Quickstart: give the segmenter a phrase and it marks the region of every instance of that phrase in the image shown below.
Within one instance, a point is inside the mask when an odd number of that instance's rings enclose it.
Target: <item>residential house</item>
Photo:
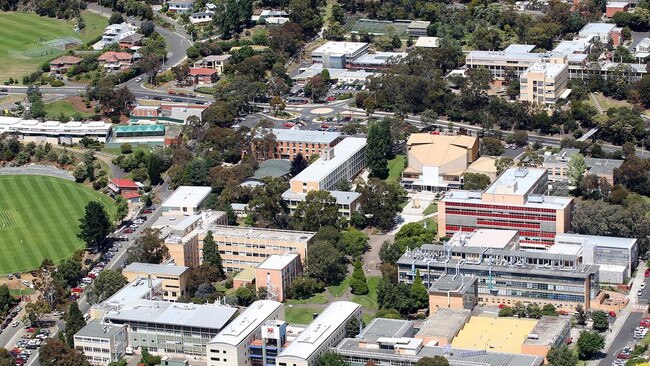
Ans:
[[[55,76],[59,77],[67,73],[67,72],[71,67],[79,64],[82,60],[81,58],[73,56],[62,56],[50,62],[50,73]]]
[[[116,194],[120,195],[129,202],[136,203],[140,201],[141,196],[139,191],[140,187],[137,183],[129,179],[120,179],[114,178],[109,181],[108,186],[109,190]]]
[[[626,2],[611,2],[606,4],[606,17],[611,18],[617,13],[620,12],[625,12],[629,11],[630,3]]]
[[[202,85],[216,83],[218,76],[217,70],[199,67],[190,67],[190,73],[189,80],[192,85]]]
[[[194,6],[195,0],[170,0],[172,1],[167,1],[168,7],[168,11],[174,13],[184,13],[192,11]]]
[[[195,68],[206,68],[210,69],[217,70],[217,75],[222,75],[224,71],[225,66],[230,63],[230,58],[233,56],[229,54],[224,54],[222,55],[211,55],[204,58],[195,62],[194,65]]]
[[[117,71],[118,70],[124,70],[130,68],[133,64],[133,55],[129,53],[123,52],[119,52],[109,51],[102,54],[97,60],[99,65],[109,70]]]
[[[133,49],[142,46],[142,41],[144,37],[145,36],[139,33],[135,33],[131,35],[130,35],[119,40],[119,45],[121,49]]]
[[[118,42],[124,38],[136,33],[136,27],[125,22],[119,24],[114,24],[107,26],[102,36],[102,39],[93,45],[93,49],[100,50],[105,47]]]
[[[212,13],[208,12],[195,12],[190,15],[190,22],[193,24],[197,24],[208,23],[212,21]]]

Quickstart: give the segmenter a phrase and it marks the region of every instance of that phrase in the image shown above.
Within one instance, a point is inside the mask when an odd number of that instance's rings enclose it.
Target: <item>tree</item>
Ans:
[[[341,236],[341,240],[345,254],[351,257],[360,257],[368,248],[369,237],[364,233],[356,229],[352,228],[342,232]]]
[[[324,226],[338,226],[339,217],[338,208],[335,198],[327,191],[312,191],[308,193],[304,201],[300,202],[296,208],[293,215],[293,225],[296,230],[315,231]]]
[[[360,329],[362,324],[357,317],[352,317],[348,323],[346,325],[346,331],[345,338],[353,338],[357,336],[360,332]]]
[[[387,118],[379,121],[371,123],[368,130],[366,153],[366,164],[370,171],[372,176],[382,179],[385,179],[388,175],[388,169],[387,165],[388,159],[392,151],[392,142],[390,132],[390,122]]]
[[[353,269],[352,277],[350,282],[350,286],[352,294],[357,295],[363,295],[367,294],[369,290],[363,268],[362,269],[362,264],[359,258],[357,258],[354,264],[354,271]]]
[[[542,307],[542,315],[547,316],[557,316],[558,314],[556,309],[554,305],[550,304],[547,304]]]
[[[70,258],[61,261],[58,267],[57,265],[55,276],[54,274],[56,280],[60,280],[65,286],[70,287],[74,287],[79,279],[81,271],[81,265],[80,261],[75,258]]]
[[[116,214],[115,214],[117,223],[118,222],[122,222],[126,217],[128,214],[128,202],[121,195],[117,195],[115,198],[116,210]]]
[[[160,264],[168,254],[168,249],[164,244],[164,240],[160,236],[160,229],[155,229],[147,228],[137,240],[134,245],[127,250],[129,263],[137,262],[144,263]]]
[[[115,12],[113,12],[110,17],[109,20],[109,25],[115,24],[119,24],[124,22],[124,19],[121,13]]]
[[[443,356],[435,355],[437,356],[429,357],[423,357],[418,360],[415,364],[415,366],[448,366],[450,365],[448,359]]]
[[[538,304],[528,304],[526,307],[526,316],[530,318],[537,319],[541,318],[542,314],[542,310],[539,306]]]
[[[513,134],[513,142],[518,146],[524,146],[528,144],[528,134],[526,131],[520,130],[516,130]]]
[[[504,171],[515,164],[513,158],[509,157],[500,157],[502,158],[497,158],[495,161],[495,165],[497,169],[497,175],[500,175]]]
[[[580,186],[586,170],[586,165],[584,157],[582,154],[574,154],[570,159],[568,163],[568,170],[569,184],[577,187]]]
[[[162,172],[161,165],[162,167],[162,162],[156,153],[151,153],[148,158],[147,163],[147,174],[149,178],[152,185],[157,185],[162,182],[161,172]]]
[[[299,276],[294,278],[288,291],[288,297],[292,299],[308,299],[316,293],[321,293],[324,289],[324,285],[320,282],[314,278],[306,276]]]
[[[273,96],[269,101],[269,105],[272,110],[274,115],[277,115],[278,113],[286,108],[286,104],[283,99],[279,96]]]
[[[316,35],[322,26],[323,21],[320,14],[318,7],[308,0],[290,0],[288,7],[291,11],[289,17],[291,22],[296,23],[302,28],[304,37],[306,38],[310,38]]]
[[[213,266],[217,269],[217,273],[219,277],[224,277],[224,272],[222,260],[218,250],[218,246],[214,240],[212,231],[208,231],[203,241],[203,263]]]
[[[567,345],[563,345],[559,347],[554,347],[549,350],[546,357],[548,362],[550,366],[577,366],[578,362],[579,362],[578,355],[569,349]]]
[[[608,329],[609,328],[609,324],[608,320],[607,315],[604,311],[598,310],[596,311],[592,311],[591,314],[591,318],[593,322],[592,328],[596,331],[602,332]]]
[[[307,272],[309,276],[328,285],[339,284],[345,277],[347,269],[343,253],[326,241],[319,240],[312,243],[307,254]]]
[[[411,298],[413,305],[415,309],[420,309],[427,308],[429,300],[428,291],[424,285],[421,278],[419,270],[416,270],[415,277],[411,286],[410,293]]]
[[[307,161],[303,157],[302,153],[298,153],[294,158],[292,162],[291,161],[290,175],[295,177],[297,175],[302,171],[309,165]]]
[[[128,143],[122,143],[120,146],[120,148],[121,154],[125,155],[127,154],[131,154],[133,151],[132,145]]]
[[[90,364],[84,355],[78,350],[67,347],[65,343],[53,338],[48,338],[45,344],[41,347],[38,360],[41,366],[90,366]]]
[[[581,331],[578,339],[576,344],[578,351],[578,356],[581,360],[585,360],[590,358],[597,352],[604,348],[605,341],[603,336],[595,332],[585,331]]]
[[[499,310],[498,315],[500,317],[511,317],[515,315],[515,312],[512,307],[505,306]]]
[[[587,317],[584,308],[581,304],[577,304],[575,308],[575,315],[576,323],[579,325],[586,325],[587,319]]]
[[[103,270],[93,282],[89,289],[87,298],[89,303],[96,304],[101,302],[109,298],[116,293],[128,283],[127,279],[118,270]]]
[[[398,184],[393,182],[389,183],[377,178],[370,178],[366,184],[362,184],[357,187],[356,191],[361,193],[360,203],[361,207],[361,212],[367,219],[368,226],[376,226],[386,231],[394,225],[394,220],[398,212],[402,212],[400,204],[405,201],[406,193]]]
[[[112,230],[112,225],[108,215],[102,204],[97,201],[90,201],[85,208],[85,215],[79,220],[81,232],[77,236],[84,241],[87,247],[95,247],[101,245]]]
[[[161,357],[159,356],[154,356],[150,354],[147,347],[142,347],[141,357],[140,364],[142,364],[145,366],[154,366],[159,365],[161,361]]]
[[[316,366],[349,366],[349,363],[346,362],[343,356],[336,353],[332,351],[328,351],[323,354],[317,359]]]
[[[504,153],[505,149],[502,143],[499,139],[491,137],[486,137],[482,139],[483,147],[483,154],[491,156],[498,156]]]
[[[74,335],[81,329],[86,326],[86,322],[83,315],[80,310],[76,301],[70,302],[70,304],[66,318],[65,338],[68,347],[73,348],[74,346]]]
[[[317,75],[310,78],[306,84],[304,88],[305,96],[311,96],[312,102],[316,103],[323,99],[326,95],[329,88],[327,83],[321,75]]]
[[[469,190],[478,190],[482,191],[490,185],[490,180],[489,176],[479,173],[475,173],[467,172],[463,175],[464,189]]]
[[[76,182],[79,183],[83,182],[86,178],[86,169],[83,164],[78,164],[75,168],[73,172],[73,178],[74,176]]]
[[[241,286],[236,290],[235,295],[237,299],[240,306],[248,306],[254,301],[255,297],[255,293],[252,289],[247,286]]]
[[[140,32],[146,37],[150,37],[153,33],[155,30],[155,26],[154,22],[149,20],[144,20],[140,25]]]

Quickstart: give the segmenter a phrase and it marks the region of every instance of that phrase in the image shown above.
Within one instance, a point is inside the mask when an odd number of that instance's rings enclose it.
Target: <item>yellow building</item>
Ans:
[[[162,264],[136,263],[129,264],[122,273],[130,283],[138,278],[147,278],[158,279],[162,281],[163,299],[169,301],[177,301],[178,298],[186,294],[187,283],[189,275],[189,268],[184,266],[166,265]]]
[[[567,84],[569,76],[569,67],[567,62],[561,63],[534,63],[523,72],[520,78],[520,100],[535,103],[546,105],[552,105],[565,96]]]
[[[402,173],[402,184],[408,189],[412,188],[429,191],[444,190],[451,188],[460,188],[462,184],[462,177],[469,165],[478,158],[479,150],[479,143],[477,137],[462,135],[451,136],[443,135],[435,135],[427,133],[415,133],[410,135],[407,144],[407,155],[408,165]]]

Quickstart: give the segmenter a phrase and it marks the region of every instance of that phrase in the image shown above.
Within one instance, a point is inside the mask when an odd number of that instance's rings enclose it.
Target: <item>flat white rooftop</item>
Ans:
[[[279,302],[268,300],[258,300],[253,303],[247,308],[236,318],[218,333],[208,344],[225,344],[233,346],[237,346],[252,333],[258,330],[263,323],[276,311],[284,305]]]
[[[76,135],[93,134],[108,134],[112,128],[112,124],[101,121],[84,122],[74,121],[64,123],[57,121],[49,121],[41,122],[37,120],[29,120],[13,117],[0,116],[0,133],[6,132],[10,133],[15,132],[38,135],[39,134],[72,134]]]
[[[146,273],[149,274],[154,274],[169,275],[178,276],[182,274],[189,269],[189,267],[172,265],[143,263],[135,262],[130,264],[123,270],[125,271]]]
[[[545,78],[555,78],[559,76],[565,69],[568,69],[568,64],[537,63],[535,63],[528,67],[522,76],[525,78],[528,74],[532,72],[537,73],[543,73]]]
[[[272,129],[271,132],[276,136],[276,141],[293,142],[321,143],[326,144],[331,143],[342,135],[340,132],[332,132],[312,130],[302,130],[280,129]]]
[[[210,225],[209,229],[213,231],[213,235],[215,238],[220,237],[239,238],[263,240],[274,241],[297,242],[302,242],[307,243],[316,234],[313,232],[274,229],[252,228],[218,225]]]
[[[507,193],[513,195],[526,195],[533,187],[546,173],[546,169],[539,168],[518,168],[514,167],[506,170],[485,190],[485,193],[498,194],[502,192],[501,187],[512,187],[512,191]]]
[[[337,301],[330,304],[293,342],[278,355],[278,359],[282,357],[294,357],[306,360],[314,354],[318,349],[335,331],[338,327],[360,308],[358,304],[346,301]]]
[[[417,48],[417,47],[426,48],[435,48],[439,47],[439,37],[434,37],[422,36],[417,39],[417,40],[414,46]]]
[[[579,243],[583,245],[589,243],[599,247],[605,247],[629,249],[636,245],[637,239],[633,238],[615,237],[603,236],[587,235],[577,234],[563,233],[556,235],[555,240],[556,245],[560,243]]]
[[[466,242],[466,246],[472,247],[493,248],[498,248],[503,249],[511,242],[517,238],[518,234],[518,230],[508,230],[486,229],[478,229],[470,235]]]
[[[203,200],[211,193],[211,187],[179,186],[174,192],[162,205],[164,207],[169,207],[173,208],[178,207],[198,207]]]
[[[617,25],[610,23],[587,23],[579,32],[579,36],[583,37],[591,35],[596,35],[609,34]]]
[[[297,253],[286,253],[283,255],[272,255],[268,257],[265,261],[260,264],[257,268],[262,269],[276,270],[280,270],[288,266],[292,262],[299,256]]]
[[[334,157],[326,161],[322,156],[297,175],[291,180],[302,181],[314,181],[319,182],[340,166],[345,163],[355,154],[366,146],[366,138],[347,137],[333,147],[334,153]]]
[[[328,54],[343,56],[344,55],[349,56],[354,54],[368,47],[368,43],[362,42],[329,41],[316,49],[311,53],[312,57],[319,57]]]

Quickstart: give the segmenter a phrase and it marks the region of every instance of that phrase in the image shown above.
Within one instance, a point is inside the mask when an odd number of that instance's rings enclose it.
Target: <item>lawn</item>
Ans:
[[[300,304],[327,304],[328,301],[326,295],[323,293],[318,293],[307,299],[302,300],[292,299],[287,300],[287,304],[295,305]]]
[[[23,76],[35,71],[44,63],[65,53],[65,51],[45,46],[42,42],[68,37],[74,37],[85,43],[101,35],[108,23],[107,19],[100,15],[85,11],[82,14],[86,27],[77,34],[74,29],[78,22],[74,19],[67,21],[53,18],[41,17],[33,13],[13,12],[0,12],[0,66],[0,81],[6,81],[10,77],[21,80]]]
[[[388,161],[389,174],[386,180],[389,182],[399,182],[401,179],[401,174],[405,167],[406,159],[405,155],[396,155],[394,158]]]
[[[432,202],[423,212],[424,216],[429,215],[434,213],[437,212],[437,204],[436,202]]]
[[[26,175],[0,176],[0,259],[0,274],[25,271],[37,268],[44,258],[48,258],[57,263],[68,256],[85,244],[77,238],[79,218],[83,215],[85,205],[92,200],[99,200],[107,207],[109,214],[114,215],[115,207],[109,197],[76,183],[58,178]]]
[[[309,324],[312,322],[314,313],[320,313],[323,309],[315,307],[307,307],[303,306],[299,307],[290,307],[288,305],[285,309],[285,319],[288,323],[293,324]]]
[[[65,100],[57,101],[51,103],[45,104],[45,109],[47,118],[52,119],[58,119],[62,115],[71,118],[77,113],[83,118],[88,118],[94,115],[94,113],[82,112],[77,110],[74,105],[70,102]]]
[[[338,298],[339,297],[343,296],[348,289],[349,289],[350,277],[346,277],[339,285],[331,286],[329,286],[328,289],[330,291],[331,295]]]
[[[369,293],[365,295],[352,295],[350,300],[359,304],[363,307],[369,309],[377,309],[378,306],[377,301],[377,288],[381,278],[380,276],[367,276],[367,281],[369,289]],[[337,286],[331,286],[327,288],[335,298],[341,298],[349,289],[349,285],[351,277],[348,277]]]
[[[121,145],[116,146],[112,145],[108,146],[106,146],[101,150],[103,153],[110,154],[118,156],[122,154],[121,149]],[[131,153],[134,153],[139,150],[141,150],[146,154],[147,154],[152,151],[152,146],[147,144],[131,144],[133,152]]]
[[[25,288],[21,289],[10,289],[10,295],[15,297],[24,296],[28,296],[34,294],[36,291],[34,289],[28,288]]]

